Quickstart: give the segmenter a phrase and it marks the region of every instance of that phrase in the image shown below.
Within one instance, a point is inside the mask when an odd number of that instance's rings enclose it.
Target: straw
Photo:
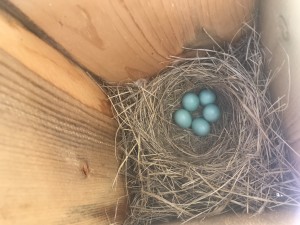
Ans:
[[[299,192],[296,188],[299,176],[289,162],[289,150],[286,146],[281,130],[280,117],[283,107],[278,102],[272,103],[269,92],[269,85],[272,78],[264,69],[264,54],[259,35],[252,27],[249,33],[238,43],[228,45],[226,50],[218,50],[199,49],[193,51],[202,52],[204,56],[192,58],[174,58],[172,65],[150,80],[144,79],[124,84],[107,84],[103,87],[112,103],[116,118],[119,124],[117,136],[117,149],[122,152],[119,172],[125,175],[129,200],[130,211],[126,224],[152,224],[156,222],[165,222],[175,219],[185,222],[197,217],[202,218],[228,212],[260,213],[284,205],[299,205]],[[195,136],[189,129],[182,129],[175,125],[172,118],[174,111],[181,107],[182,94],[191,91],[197,93],[205,87],[214,90],[217,95],[217,102],[222,112],[222,118],[212,126],[212,133],[206,137]]]

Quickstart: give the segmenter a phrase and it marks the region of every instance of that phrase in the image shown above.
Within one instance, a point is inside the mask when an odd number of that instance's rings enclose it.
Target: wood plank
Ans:
[[[102,113],[97,101],[101,101],[99,91],[89,80],[84,77],[84,73],[72,65],[55,51],[21,27],[13,20],[1,12],[0,17],[0,162],[0,224],[7,225],[30,225],[101,224],[122,224],[125,211],[124,184],[121,176],[116,186],[112,186],[118,167],[114,151],[114,138],[117,125],[114,120]],[[82,93],[83,97],[72,90]]]
[[[28,68],[36,73],[44,79],[52,83],[58,88],[64,91],[86,105],[95,109],[105,114],[110,116],[112,115],[109,103],[108,103],[107,98],[103,92],[99,91],[99,87],[78,67],[71,63],[62,55],[56,50],[25,29],[14,19],[2,13],[0,15],[0,49],[2,49],[14,57]]]
[[[300,171],[300,117],[299,111],[300,109],[300,94],[299,90],[300,84],[300,66],[299,62],[300,54],[300,35],[298,23],[300,19],[300,15],[298,12],[300,5],[300,1],[264,0],[261,4],[260,26],[262,30],[262,39],[263,43],[268,49],[270,54],[268,59],[269,63],[267,65],[269,71],[276,72],[276,76],[271,85],[271,89],[274,100],[284,97],[280,103],[287,106],[286,110],[282,112],[282,122],[285,138],[286,140],[299,155],[292,154],[292,158],[295,162],[296,168]]]
[[[2,2],[10,2],[21,11],[60,45],[80,64],[94,73],[109,81],[122,81],[128,79],[136,79],[154,74],[166,65],[170,55],[180,55],[183,51],[182,47],[203,47],[212,43],[204,31],[204,29],[217,40],[230,41],[237,32],[243,22],[248,21],[254,6],[255,0],[222,0],[183,0],[179,1],[169,0],[164,1],[148,0],[142,1],[138,0],[118,1],[104,0],[100,1],[96,0],[54,0],[48,1],[26,0],[2,0]]]

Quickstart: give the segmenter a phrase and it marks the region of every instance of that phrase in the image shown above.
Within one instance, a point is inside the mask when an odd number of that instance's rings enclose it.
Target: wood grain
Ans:
[[[99,105],[103,94],[85,77],[83,72],[72,65],[54,50],[25,30],[1,11],[0,16],[0,162],[0,225],[35,225],[98,224],[121,224],[126,212],[124,193],[124,184],[121,177],[116,186],[112,186],[118,167],[114,151],[114,138],[116,130],[116,122],[101,112],[105,112]]]
[[[48,1],[26,0],[3,0],[3,2],[10,2],[21,11],[60,45],[82,66],[90,70],[94,73],[109,81],[120,81],[150,76],[166,66],[170,55],[180,55],[183,51],[183,47],[203,47],[213,43],[206,33],[210,34],[215,40],[230,41],[235,36],[244,21],[248,21],[251,15],[256,0],[182,0],[178,1],[174,0],[159,1],[153,0],[120,0],[116,1],[106,0],[99,1],[95,0],[54,0]]]
[[[110,116],[112,115],[109,104],[105,95],[100,91],[98,86],[78,67],[71,63],[57,51],[21,26],[15,19],[6,15],[2,12],[0,15],[0,49],[4,50],[40,76],[44,79],[52,83],[58,88],[72,96],[86,105],[95,109],[105,114]]]
[[[300,172],[300,119],[299,109],[300,111],[300,94],[299,90],[300,82],[300,66],[299,62],[300,54],[300,32],[298,22],[300,19],[300,14],[298,13],[300,5],[299,1],[294,1],[266,0],[261,2],[261,7],[260,26],[262,30],[262,39],[263,43],[269,51],[268,63],[267,65],[269,70],[275,73],[276,77],[271,84],[271,89],[274,100],[284,97],[281,102],[287,106],[285,111],[282,112],[282,122],[286,140],[299,155],[292,154],[295,164]]]

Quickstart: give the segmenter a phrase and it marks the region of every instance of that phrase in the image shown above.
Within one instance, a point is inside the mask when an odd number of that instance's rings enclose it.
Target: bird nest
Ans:
[[[272,77],[264,71],[264,54],[260,45],[259,35],[252,29],[239,43],[229,45],[224,49],[220,47],[216,50],[194,50],[198,56],[193,58],[174,58],[172,65],[151,79],[122,84],[106,84],[103,88],[107,93],[112,104],[119,127],[117,134],[117,150],[122,152],[119,172],[125,174],[130,210],[126,224],[149,224],[160,221],[164,222],[174,219],[185,221],[198,217],[207,217],[230,211],[252,213],[257,213],[283,205],[299,205],[299,192],[295,193],[296,180],[300,178],[289,162],[289,151],[282,137],[279,115],[283,108],[270,100],[269,85]],[[193,134],[191,130],[180,128],[173,123],[172,114],[181,107],[182,95],[189,91],[198,91],[207,87],[217,94],[217,103],[223,113],[220,120],[212,125],[212,132],[207,137],[199,137]]]

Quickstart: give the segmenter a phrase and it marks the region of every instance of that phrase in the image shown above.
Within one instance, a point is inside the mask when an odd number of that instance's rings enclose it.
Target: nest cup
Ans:
[[[122,152],[120,170],[125,175],[129,199],[130,211],[126,224],[151,224],[158,221],[165,222],[175,219],[186,221],[194,218],[211,216],[230,211],[239,212],[259,212],[285,205],[299,205],[299,192],[294,187],[298,185],[299,176],[288,161],[288,152],[280,130],[279,115],[283,107],[270,101],[268,86],[272,77],[263,72],[263,54],[259,41],[259,35],[252,29],[249,35],[235,45],[229,45],[226,50],[194,50],[204,52],[204,56],[192,58],[175,58],[172,65],[150,80],[141,80],[123,85],[109,84],[104,87],[112,103],[119,124],[117,148]],[[217,102],[222,112],[222,116],[218,122],[212,124],[212,132],[206,137],[198,137],[188,129],[182,129],[175,125],[172,117],[174,112],[181,107],[181,100],[184,93],[191,91],[198,93],[203,88],[212,89],[217,95]]]

